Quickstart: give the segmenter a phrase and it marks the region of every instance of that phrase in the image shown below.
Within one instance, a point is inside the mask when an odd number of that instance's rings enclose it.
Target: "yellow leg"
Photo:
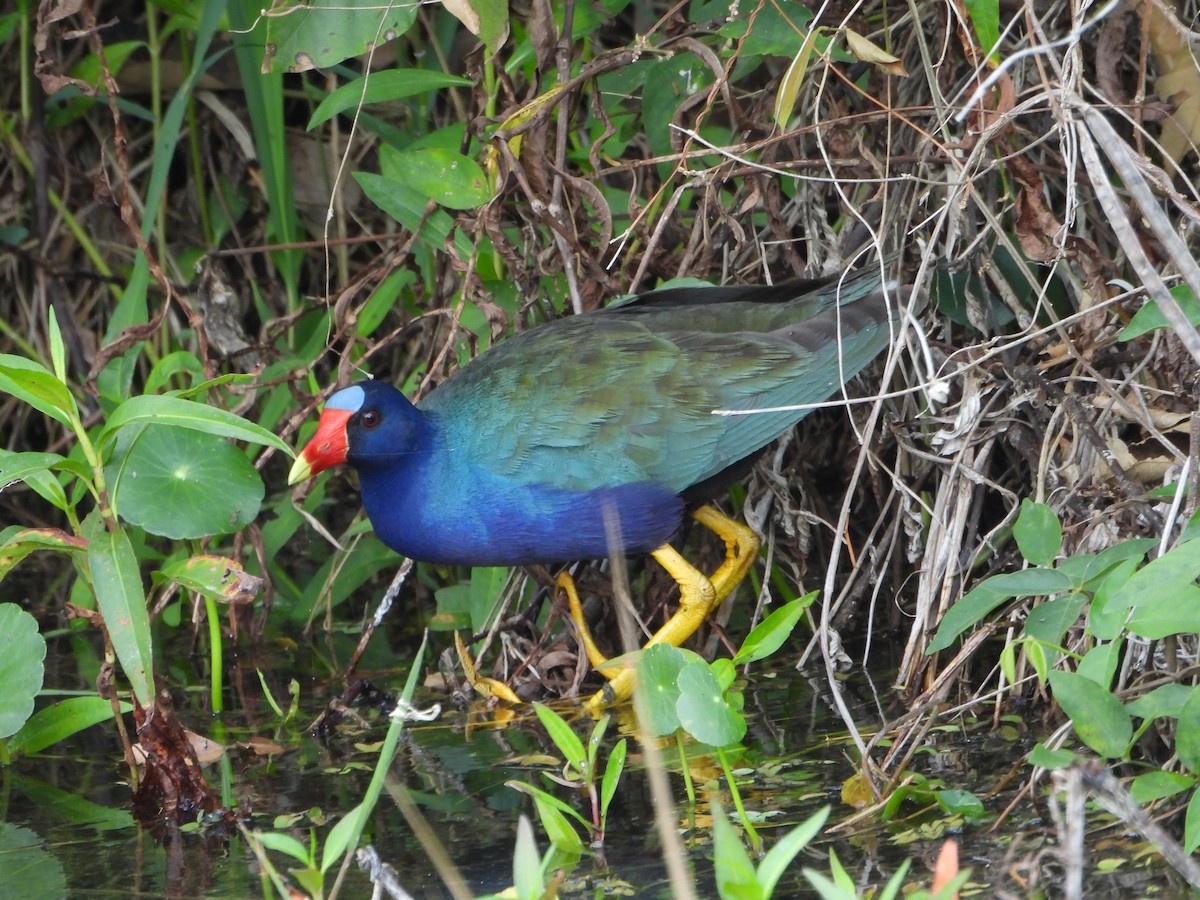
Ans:
[[[681,596],[679,610],[651,637],[646,646],[664,642],[678,647],[693,634],[712,610],[727,598],[745,577],[754,561],[760,544],[759,538],[751,529],[729,518],[710,506],[702,506],[692,514],[696,520],[722,538],[726,544],[726,560],[711,576],[706,576],[688,562],[668,544],[653,551],[653,556],[679,584]],[[611,679],[610,684],[587,701],[587,706],[593,710],[628,699],[636,682],[636,670],[628,668],[613,674],[605,673]],[[572,615],[579,625],[587,653],[594,666],[600,665],[605,659],[595,646],[582,620],[582,612],[576,595],[572,605]]]
[[[495,697],[508,703],[518,705],[522,702],[507,684],[492,678],[478,675],[477,671],[472,661],[459,632],[455,631],[454,635],[457,654],[467,679],[477,693],[486,698]]]
[[[557,577],[556,584],[567,596],[571,618],[576,626],[580,640],[591,664],[601,672],[611,678],[613,674],[610,669],[602,668],[607,659],[595,644],[585,619],[575,582],[570,574],[564,571]]]

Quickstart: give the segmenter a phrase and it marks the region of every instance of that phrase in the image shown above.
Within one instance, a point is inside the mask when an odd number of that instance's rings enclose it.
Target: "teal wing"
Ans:
[[[442,425],[451,459],[470,460],[514,481],[578,490],[649,480],[681,492],[759,450],[805,415],[805,410],[720,417],[715,410],[741,410],[816,403],[827,399],[890,343],[888,307],[877,271],[803,293],[793,287],[688,289],[650,294],[630,304],[557,321],[510,338],[468,365],[421,403]]]

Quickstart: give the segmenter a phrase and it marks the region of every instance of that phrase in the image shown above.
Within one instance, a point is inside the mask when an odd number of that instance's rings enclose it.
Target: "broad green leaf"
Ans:
[[[764,659],[774,653],[791,634],[796,624],[805,611],[819,595],[819,591],[813,591],[777,609],[764,619],[747,637],[732,661],[735,666]]]
[[[475,161],[457,152],[435,147],[420,149],[399,151],[395,160],[404,173],[403,184],[423,197],[449,209],[473,209],[486,203],[494,196],[483,171]]]
[[[686,663],[679,676],[679,697],[675,704],[680,723],[685,730],[697,740],[715,747],[724,747],[736,744],[744,737],[746,730],[745,718],[731,708],[720,685],[706,663],[701,660],[694,660]]]
[[[1053,670],[1048,678],[1055,698],[1071,720],[1077,735],[1083,743],[1106,759],[1117,759],[1123,756],[1132,736],[1132,722],[1124,707],[1108,690],[1085,677],[1071,672]]]
[[[1039,742],[1029,754],[1028,763],[1049,770],[1054,770],[1064,768],[1074,763],[1078,758],[1078,754],[1066,749],[1051,749]]]
[[[144,528],[149,533],[175,539],[193,539],[236,531],[256,520],[266,490],[260,475],[244,453],[228,441],[205,432],[163,425],[145,425],[134,436],[108,475],[120,518]]]
[[[1129,788],[1131,800],[1141,806],[1162,798],[1174,796],[1196,786],[1196,777],[1173,772],[1159,770],[1147,772],[1134,778]]]
[[[1067,630],[1077,622],[1088,600],[1083,594],[1072,592],[1063,596],[1051,599],[1038,604],[1031,610],[1024,624],[1025,634],[1049,645],[1061,646]]]
[[[347,59],[367,54],[372,48],[394,40],[409,30],[417,15],[418,3],[380,3],[376,0],[290,0],[272,7],[267,22],[267,41],[262,73],[294,73],[333,66]]]
[[[999,0],[965,0],[966,8],[977,38],[982,49],[994,63],[999,61],[997,49],[1000,34],[999,25],[1000,16],[999,7]]]
[[[448,87],[472,87],[471,79],[430,70],[405,68],[379,71],[340,86],[322,100],[310,118],[307,129],[311,130],[340,113],[370,104],[393,101]]]
[[[34,708],[34,699],[43,686],[46,641],[39,632],[37,620],[15,603],[0,603],[0,739],[8,738],[18,732],[30,718]]]
[[[636,690],[640,696],[646,726],[656,737],[674,733],[681,726],[676,706],[680,691],[678,679],[686,661],[684,651],[668,644],[655,644],[644,650],[638,663],[638,678]]]
[[[1150,639],[1157,640],[1171,635],[1200,632],[1200,587],[1194,584],[1183,584],[1166,593],[1141,596],[1135,603],[1127,623],[1128,630],[1135,635]]]
[[[1200,846],[1200,790],[1195,790],[1190,799],[1186,810],[1183,848],[1183,852],[1191,857]]]
[[[1080,661],[1077,670],[1077,674],[1094,682],[1102,688],[1108,689],[1112,684],[1113,680],[1120,657],[1122,642],[1115,641],[1097,644],[1090,649]]]
[[[0,390],[14,396],[48,416],[69,427],[78,416],[77,407],[73,398],[65,385],[38,363],[8,354],[0,354]]]
[[[1036,567],[1016,572],[989,577],[964,595],[944,616],[936,634],[927,651],[933,653],[946,648],[962,633],[978,624],[995,609],[1012,598],[1056,594],[1070,589],[1074,586],[1072,577],[1053,568]]]
[[[1117,338],[1127,342],[1151,331],[1169,327],[1167,320],[1155,302],[1149,301],[1136,312],[1126,327]],[[1171,288],[1169,292],[1179,305],[1192,325],[1200,327],[1200,302],[1187,284],[1182,283]]]
[[[37,753],[87,728],[114,718],[112,702],[96,696],[67,697],[35,713],[18,733],[9,742],[10,749],[28,754]],[[123,701],[120,706],[122,712],[130,712],[134,707]]]
[[[369,199],[404,227],[419,234],[421,242],[434,251],[443,251],[453,229],[453,221],[444,210],[436,209],[426,218],[425,211],[428,200],[413,186],[398,181],[384,174],[354,171],[353,175]],[[461,261],[470,258],[473,248],[468,238],[460,231],[455,230],[452,248]],[[387,157],[381,149],[381,161]]]
[[[1112,567],[1103,578],[1099,579],[1096,585],[1092,602],[1088,610],[1088,628],[1098,640],[1116,641],[1122,634],[1129,611],[1127,603],[1129,596],[1125,591],[1125,587],[1140,565],[1138,558],[1128,558]]]
[[[1014,536],[1023,557],[1032,565],[1047,566],[1054,562],[1061,547],[1062,536],[1061,527],[1057,516],[1049,506],[1026,499],[1022,500],[1021,509],[1014,527]]]
[[[1126,704],[1126,710],[1130,715],[1149,720],[1162,717],[1173,718],[1178,717],[1184,706],[1193,695],[1200,691],[1200,687],[1181,684],[1166,684],[1152,690],[1148,693]]]
[[[273,433],[233,413],[198,402],[169,396],[151,395],[138,395],[120,404],[109,418],[97,442],[102,446],[113,437],[118,430],[131,424],[152,424],[184,428],[235,440],[274,447],[284,452],[290,457],[294,455],[292,449]]]
[[[71,895],[63,867],[59,860],[46,849],[44,838],[27,828],[0,821],[0,884],[5,885],[5,893],[9,896],[23,900],[55,900]]]
[[[1181,763],[1193,774],[1200,774],[1200,691],[1194,690],[1180,711],[1177,722],[1175,751]]]
[[[975,793],[964,790],[935,790],[934,795],[938,804],[942,810],[951,815],[962,815],[968,822],[979,823],[989,818],[983,803]]]
[[[154,701],[153,666],[150,626],[144,590],[136,557],[127,534],[120,528],[110,532],[98,512],[92,512],[82,523],[83,536],[88,540],[87,560],[99,610],[103,616],[120,665],[130,684],[136,701],[143,707],[151,707]]]
[[[1136,604],[1162,597],[1185,597],[1200,574],[1200,546],[1190,541],[1178,545],[1132,574],[1118,592],[1109,589],[1110,576],[1097,592],[1097,597],[1092,610],[1092,630],[1097,636],[1107,639],[1115,638],[1126,621],[1129,612]],[[1160,617],[1154,615],[1151,627],[1162,624]]]

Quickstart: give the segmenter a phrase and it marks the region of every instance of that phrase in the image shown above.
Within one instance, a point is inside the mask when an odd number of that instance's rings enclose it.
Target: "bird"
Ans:
[[[887,260],[832,278],[753,285],[667,287],[603,308],[538,324],[496,343],[414,404],[384,380],[359,381],[329,396],[314,435],[296,457],[287,481],[291,486],[344,462],[357,472],[364,509],[380,541],[415,561],[464,566],[555,565],[622,555],[650,554],[680,585],[679,608],[646,643],[683,644],[749,573],[760,547],[759,535],[710,503],[748,470],[762,450],[876,358],[896,338],[898,281],[885,275]],[[565,572],[559,576],[586,654],[611,682],[587,701],[594,709],[627,700],[636,686],[635,669],[610,670],[588,630],[573,582]],[[726,542],[726,560],[710,575],[694,567],[672,546],[689,515]]]

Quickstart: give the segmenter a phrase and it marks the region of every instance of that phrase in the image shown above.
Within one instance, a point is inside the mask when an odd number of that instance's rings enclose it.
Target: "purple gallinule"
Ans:
[[[389,384],[365,380],[334,393],[324,407],[316,434],[295,459],[289,485],[346,461],[357,471],[366,513],[383,544],[418,561],[469,566],[552,564],[648,552],[680,583],[680,608],[649,641],[682,644],[743,579],[759,551],[755,532],[704,504],[746,469],[762,448],[807,414],[804,408],[734,416],[716,415],[717,410],[769,409],[824,402],[890,344],[894,328],[895,281],[885,287],[878,264],[841,279],[749,286],[665,289],[590,313],[558,319],[509,337],[471,362],[415,405]],[[670,544],[688,514],[726,541],[726,560],[711,576],[694,568]],[[609,675],[611,692],[596,694],[591,704],[626,699],[633,689],[634,670],[628,669]],[[589,638],[570,578],[562,577],[588,654],[596,666],[605,660]]]

